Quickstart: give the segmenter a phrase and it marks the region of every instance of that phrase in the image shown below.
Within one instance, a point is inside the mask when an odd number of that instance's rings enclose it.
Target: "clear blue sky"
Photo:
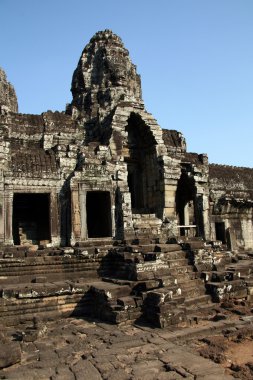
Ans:
[[[65,110],[65,104],[71,101],[70,87],[72,75],[83,48],[97,30],[111,29],[121,37],[142,79],[143,98],[147,109],[158,121],[162,128],[175,129],[184,133],[189,151],[208,154],[210,162],[253,167],[253,0],[75,0],[0,0],[0,66],[6,71],[8,78],[14,85],[17,93],[20,113],[40,113],[47,110]]]

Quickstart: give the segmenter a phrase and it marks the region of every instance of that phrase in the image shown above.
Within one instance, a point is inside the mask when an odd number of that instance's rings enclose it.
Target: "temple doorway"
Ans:
[[[51,239],[50,234],[50,215],[49,211],[50,205],[50,194],[48,193],[39,194],[29,193],[15,193],[13,200],[13,237],[14,245],[44,244],[49,243]]]
[[[195,183],[193,177],[188,175],[187,171],[183,170],[180,178],[178,184],[176,195],[176,210],[178,219],[178,223],[180,227],[180,235],[183,236],[187,235],[192,237],[197,235],[196,207],[195,203],[196,199],[196,192]]]
[[[112,237],[112,228],[111,205],[110,192],[102,191],[88,191],[86,200],[87,222],[88,238],[93,238]]]
[[[216,236],[216,240],[222,241],[223,244],[226,244],[226,234],[225,223],[223,222],[215,222],[215,228]]]
[[[160,217],[164,206],[162,192],[163,184],[163,180],[157,158],[156,147],[157,144],[149,126],[146,124],[138,114],[133,113],[129,116],[127,127],[126,125],[128,150],[125,156],[125,162],[127,162],[128,178],[128,185],[131,196],[131,204],[134,213],[155,213]]]

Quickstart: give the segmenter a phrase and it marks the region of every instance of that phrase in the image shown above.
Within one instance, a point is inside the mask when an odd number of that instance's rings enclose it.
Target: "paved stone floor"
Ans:
[[[21,362],[0,371],[0,379],[33,380],[42,380],[46,379],[57,380],[81,380],[85,379],[94,380],[108,379],[113,380],[138,380],[193,379],[214,380],[233,379],[232,375],[223,366],[203,357],[189,344],[189,340],[213,334],[234,326],[238,328],[252,324],[252,317],[234,321],[228,320],[213,323],[172,330],[153,329],[145,326],[119,326],[73,318],[52,321],[42,325],[36,332],[26,327],[26,333],[20,330],[15,333],[10,329],[4,332],[15,338],[21,347]]]

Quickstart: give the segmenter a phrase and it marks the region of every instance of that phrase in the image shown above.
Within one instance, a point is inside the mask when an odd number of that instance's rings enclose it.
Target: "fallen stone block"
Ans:
[[[0,356],[0,369],[5,368],[20,362],[21,360],[21,351],[20,344],[15,342],[12,342],[8,343],[1,343]]]

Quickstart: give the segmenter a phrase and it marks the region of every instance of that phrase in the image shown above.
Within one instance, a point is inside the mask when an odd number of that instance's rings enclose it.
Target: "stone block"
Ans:
[[[20,345],[21,344],[12,342],[13,343],[1,343],[0,356],[0,369],[5,368],[20,362],[21,360],[21,350]]]

